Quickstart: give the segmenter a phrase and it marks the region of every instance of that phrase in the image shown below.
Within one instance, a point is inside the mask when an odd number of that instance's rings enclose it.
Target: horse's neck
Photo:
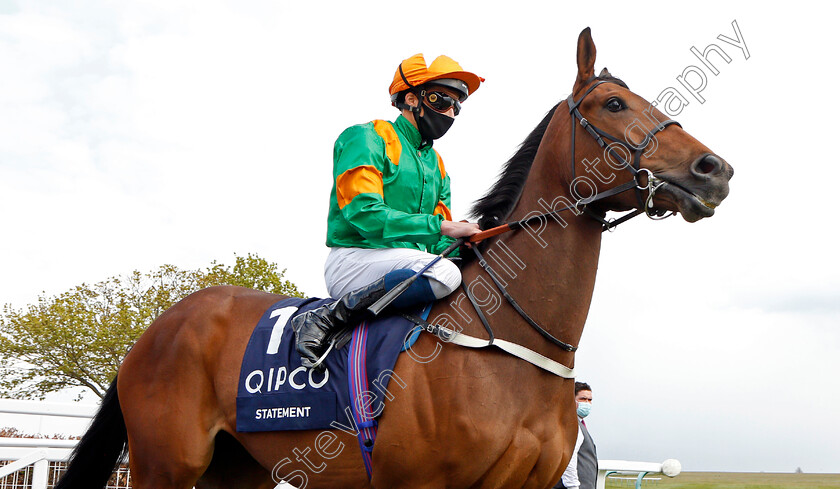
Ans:
[[[593,293],[601,242],[601,228],[599,223],[583,214],[577,217],[571,209],[557,213],[560,221],[549,217],[527,228],[508,235],[502,235],[486,248],[485,257],[492,268],[508,285],[508,290],[527,313],[559,340],[575,345],[579,342]],[[556,210],[574,202],[570,195],[569,185],[571,161],[566,127],[550,128],[545,134],[561,135],[543,142],[537,154],[520,200],[507,221],[518,220],[533,214],[548,212],[553,205]],[[497,335],[523,344],[555,359],[569,358],[530,327],[502,298],[502,305],[493,315],[501,319],[489,319]],[[487,280],[487,274],[474,263],[465,270],[465,280]],[[551,125],[559,124],[563,127],[564,121],[554,121]]]

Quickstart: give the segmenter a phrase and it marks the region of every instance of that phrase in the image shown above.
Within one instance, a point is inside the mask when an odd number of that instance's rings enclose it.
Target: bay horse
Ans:
[[[204,289],[186,298],[159,316],[129,351],[94,420],[77,447],[59,489],[102,488],[118,460],[127,449],[134,489],[272,488],[281,478],[301,488],[548,488],[558,481],[570,458],[577,433],[572,379],[560,377],[497,349],[470,349],[448,343],[435,335],[422,334],[409,355],[400,355],[393,372],[402,381],[391,389],[373,450],[371,479],[367,475],[355,436],[340,431],[236,432],[235,403],[241,361],[254,324],[280,296],[229,286]],[[554,106],[507,164],[495,185],[472,209],[484,229],[512,221],[517,231],[486,239],[480,247],[486,259],[466,261],[462,274],[495,337],[516,343],[572,369],[575,348],[581,336],[594,288],[602,231],[616,222],[605,219],[605,211],[635,210],[656,217],[669,210],[692,222],[711,215],[727,194],[733,171],[730,165],[606,71],[594,72],[596,50],[588,27],[580,34],[577,45],[577,75],[570,98]],[[435,303],[429,322],[457,323],[463,333],[486,339],[489,335],[463,291]],[[502,300],[494,281],[519,300],[516,308]],[[488,262],[497,271],[488,279]],[[530,328],[529,321],[545,329]]]

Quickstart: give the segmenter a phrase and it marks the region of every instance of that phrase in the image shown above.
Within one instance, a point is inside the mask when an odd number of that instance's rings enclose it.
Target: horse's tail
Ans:
[[[117,382],[116,377],[106,392],[100,407],[89,428],[72,452],[66,472],[55,486],[55,489],[89,489],[104,488],[117,464],[125,456],[127,449],[127,432],[117,393]]]

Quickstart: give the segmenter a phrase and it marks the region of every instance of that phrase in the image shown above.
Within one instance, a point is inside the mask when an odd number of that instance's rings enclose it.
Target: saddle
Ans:
[[[383,316],[340,331],[331,338],[333,350],[325,359],[326,370],[322,373],[303,367],[299,356],[295,349],[294,333],[289,323],[292,317],[327,303],[333,299],[309,299],[289,298],[277,302],[266,310],[254,329],[242,360],[237,397],[237,432],[321,429],[335,429],[334,423],[346,422],[345,410],[352,407],[352,385],[357,385],[357,394],[373,393],[378,398],[388,387],[388,381],[394,376],[393,367],[400,353],[410,346],[420,333],[414,322],[400,316]],[[372,421],[382,413],[380,409],[370,413],[359,413],[361,422]],[[378,380],[374,386],[367,379]]]

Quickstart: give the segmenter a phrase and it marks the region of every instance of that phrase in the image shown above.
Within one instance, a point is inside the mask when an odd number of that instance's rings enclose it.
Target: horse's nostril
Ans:
[[[707,176],[711,174],[718,173],[723,166],[722,161],[717,157],[711,154],[707,154],[706,156],[697,160],[693,166],[692,171],[699,176]]]
[[[705,160],[702,160],[698,166],[698,170],[702,173],[706,174],[710,173],[715,170],[715,165]]]

